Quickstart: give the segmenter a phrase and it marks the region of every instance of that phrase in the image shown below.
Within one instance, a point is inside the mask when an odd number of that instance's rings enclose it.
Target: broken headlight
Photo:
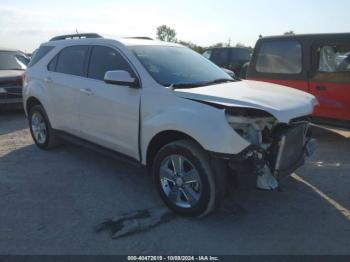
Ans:
[[[244,112],[226,112],[226,116],[229,123],[234,130],[241,136],[252,144],[261,146],[268,145],[272,142],[272,138],[270,136],[272,128],[276,125],[277,121],[274,117],[265,112],[260,110]],[[251,108],[246,110],[252,110]]]

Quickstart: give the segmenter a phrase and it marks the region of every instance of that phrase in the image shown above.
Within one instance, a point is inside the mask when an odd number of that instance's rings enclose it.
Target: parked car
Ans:
[[[245,48],[227,47],[223,47],[225,48],[210,48],[204,51],[203,56],[215,63],[217,65],[223,68],[233,71],[236,76],[240,76],[241,70],[242,65],[249,61],[250,61],[251,56],[249,50]]]
[[[29,59],[23,52],[16,50],[0,48],[0,108],[11,106],[21,106],[23,102],[22,101],[22,76],[27,65],[29,61]]]
[[[266,37],[259,39],[256,45],[248,71],[247,76],[248,79],[274,83],[295,88],[313,94],[318,99],[319,103],[314,112],[314,120],[326,123],[346,126],[350,126],[350,34],[317,34],[313,35],[302,35],[284,36]]]
[[[234,80],[219,68],[199,54],[179,44],[140,39],[106,39],[94,34],[56,37],[40,46],[27,70],[23,93],[25,111],[29,121],[30,132],[37,146],[43,149],[49,149],[57,145],[62,138],[100,148],[105,148],[117,152],[121,159],[148,167],[160,196],[167,206],[181,215],[194,216],[203,216],[214,210],[220,203],[226,189],[227,169],[243,170],[246,162],[252,173],[257,175],[257,187],[274,190],[278,185],[278,176],[289,175],[303,163],[305,157],[313,152],[315,143],[310,134],[307,116],[311,114],[316,103],[314,96],[297,90],[259,82]]]

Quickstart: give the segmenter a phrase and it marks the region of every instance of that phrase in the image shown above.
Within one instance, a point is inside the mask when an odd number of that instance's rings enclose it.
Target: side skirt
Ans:
[[[143,165],[137,160],[133,158],[123,154],[104,147],[83,139],[59,130],[55,130],[55,131],[59,137],[66,141],[76,144],[97,152],[111,158],[113,158],[117,160],[137,167],[145,168],[147,168]]]

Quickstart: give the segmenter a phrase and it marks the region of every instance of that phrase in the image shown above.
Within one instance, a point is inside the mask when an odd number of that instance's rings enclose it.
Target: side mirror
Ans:
[[[111,71],[108,71],[105,73],[104,80],[107,83],[116,85],[129,86],[135,88],[139,87],[139,84],[137,79],[131,76],[129,72],[122,70],[115,70]]]

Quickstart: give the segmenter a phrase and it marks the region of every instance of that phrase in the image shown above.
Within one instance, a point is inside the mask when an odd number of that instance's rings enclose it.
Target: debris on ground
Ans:
[[[111,238],[118,238],[148,230],[161,224],[166,223],[175,218],[174,213],[170,211],[167,207],[162,206],[148,209],[140,210],[118,216],[112,219],[107,220],[96,227],[96,232],[107,231],[111,232]]]

